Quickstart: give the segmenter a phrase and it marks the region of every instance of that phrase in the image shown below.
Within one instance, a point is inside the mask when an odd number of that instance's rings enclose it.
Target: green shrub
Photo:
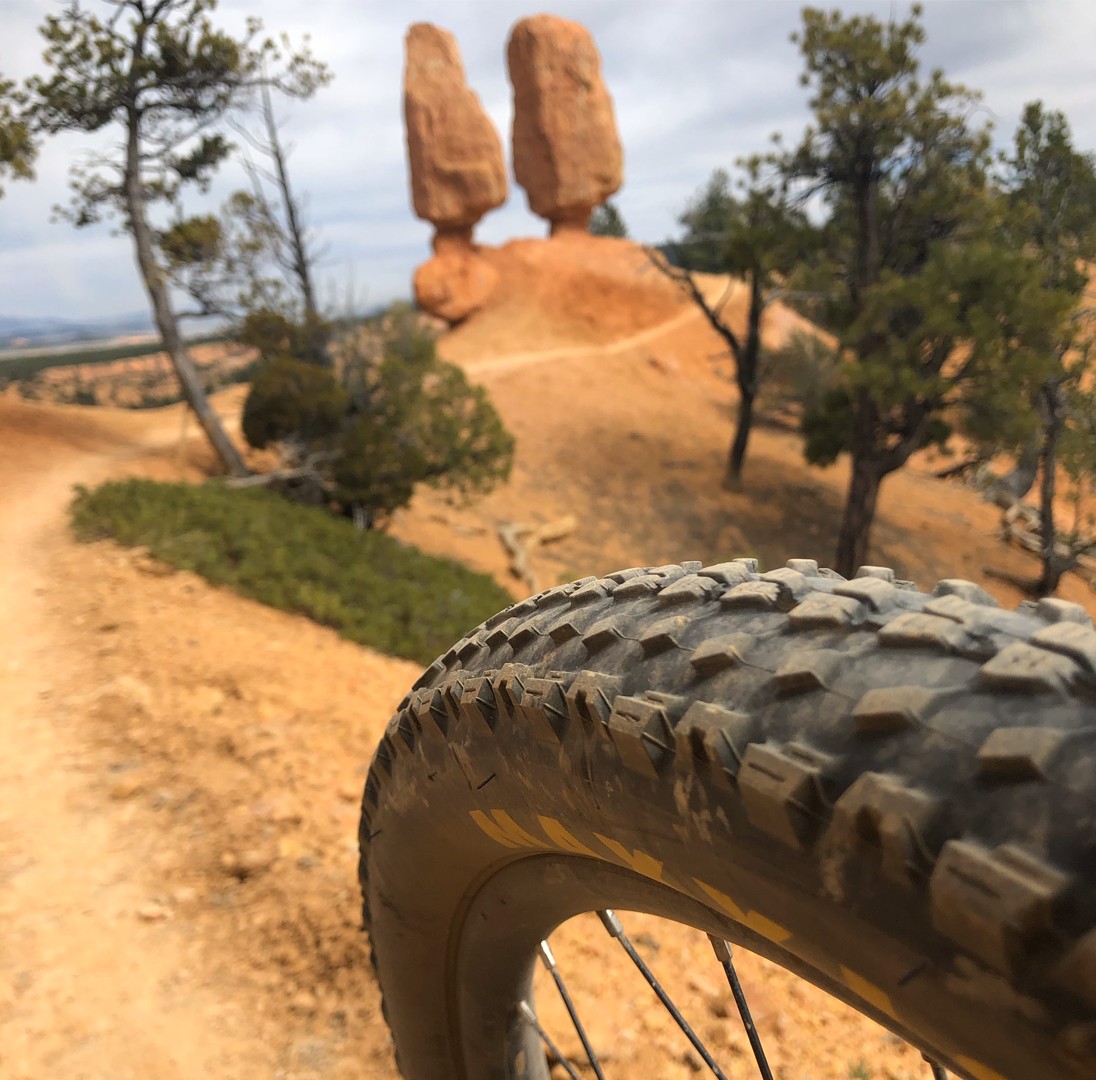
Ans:
[[[394,426],[376,422],[372,417],[365,416],[354,419],[339,441],[337,455],[331,467],[337,496],[346,503],[367,508],[372,519],[392,512],[410,501],[416,484],[425,479],[427,471],[427,460],[418,441],[401,439],[400,429]]]
[[[393,305],[377,325],[348,334],[335,348],[339,361],[331,372],[308,363],[304,351],[307,335],[280,316],[264,313],[255,316],[252,342],[265,342],[264,365],[245,404],[243,430],[250,444],[261,448],[276,442],[290,465],[308,464],[312,479],[297,489],[315,501],[317,483],[325,497],[353,510],[358,520],[372,525],[410,501],[415,487],[424,483],[469,495],[486,491],[509,475],[515,444],[483,389],[471,385],[461,369],[439,359],[433,338],[409,305]]]
[[[766,405],[771,408],[798,405],[806,411],[817,409],[827,395],[840,381],[841,359],[833,344],[817,334],[801,330],[792,332],[780,349],[766,350],[763,360],[766,374],[765,393]]]
[[[512,598],[487,575],[476,573],[458,563],[430,556],[380,533],[358,531],[348,520],[300,506],[259,489],[230,489],[219,483],[198,487],[133,479],[105,484],[95,490],[79,489],[72,506],[72,525],[80,540],[113,539],[126,546],[145,546],[153,557],[271,606],[309,616],[355,642],[426,664],[484,619],[512,602]]]
[[[297,437],[311,444],[330,438],[343,422],[349,406],[349,397],[329,370],[286,356],[282,356],[261,366],[252,383],[242,417],[243,432],[250,445],[262,449],[275,442]]]
[[[305,315],[300,321],[294,321],[277,311],[264,308],[249,312],[240,323],[233,336],[241,343],[254,347],[267,362],[290,357],[325,369],[332,366],[328,348],[333,329],[332,324],[321,317]]]

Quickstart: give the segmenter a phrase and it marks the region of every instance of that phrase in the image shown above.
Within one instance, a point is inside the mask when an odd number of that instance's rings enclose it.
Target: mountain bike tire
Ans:
[[[490,618],[431,665],[399,707],[378,747],[366,784],[360,838],[364,919],[400,1066],[408,1080],[548,1077],[539,1038],[515,1006],[529,997],[536,946],[557,924],[583,911],[613,908],[648,912],[696,927],[766,956],[882,1023],[951,1071],[970,1080],[1062,1080],[1096,1076],[1096,633],[1082,607],[1050,598],[1007,612],[972,582],[945,580],[928,596],[883,568],[865,567],[850,581],[803,558],[763,574],[752,559],[638,568],[551,588]]]

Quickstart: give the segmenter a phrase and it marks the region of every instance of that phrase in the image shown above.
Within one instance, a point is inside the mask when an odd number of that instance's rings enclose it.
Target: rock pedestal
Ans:
[[[623,179],[622,152],[611,99],[602,79],[599,53],[588,30],[576,23],[547,14],[520,20],[512,30],[506,53],[514,98],[512,153],[516,181],[525,189],[530,210],[550,222],[552,236],[571,230],[587,231],[592,211],[620,188]]]
[[[436,233],[433,242],[435,255],[416,270],[412,280],[416,303],[421,309],[452,324],[458,323],[483,306],[498,281],[498,272],[477,251],[471,240],[471,229]]]

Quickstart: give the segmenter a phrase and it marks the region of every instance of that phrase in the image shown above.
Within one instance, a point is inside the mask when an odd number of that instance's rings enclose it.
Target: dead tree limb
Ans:
[[[537,579],[530,563],[531,553],[540,546],[560,540],[574,532],[577,527],[577,519],[571,514],[538,527],[510,522],[502,522],[497,527],[498,535],[509,557],[509,567],[511,574],[523,582],[532,594],[538,591]]]
[[[526,529],[513,523],[505,522],[498,525],[498,535],[509,556],[509,567],[511,574],[523,582],[531,594],[537,592],[537,579],[529,563],[529,552],[519,539]]]

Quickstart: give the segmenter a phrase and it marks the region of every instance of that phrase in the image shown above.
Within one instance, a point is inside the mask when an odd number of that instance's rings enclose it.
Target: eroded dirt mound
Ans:
[[[663,323],[682,312],[685,301],[676,287],[651,266],[642,248],[626,240],[565,234],[549,240],[518,239],[496,248],[481,246],[478,252],[497,270],[500,280],[484,308],[445,336],[441,351],[452,360],[483,360],[541,349],[609,343]]]
[[[734,555],[755,555],[769,568],[800,556],[831,559],[848,479],[847,462],[824,469],[807,466],[793,422],[762,407],[752,435],[743,491],[731,494],[720,486],[738,400],[727,346],[689,297],[653,268],[641,247],[621,239],[560,237],[547,241],[515,241],[489,253],[509,269],[491,306],[441,338],[440,351],[484,384],[519,442],[510,481],[469,509],[424,490],[394,524],[397,535],[442,554],[449,552],[494,573],[518,592],[527,587],[510,576],[497,528],[507,523],[539,526],[574,517],[577,527],[568,537],[532,552],[531,561],[538,587],[628,565],[658,565],[691,557],[712,562]],[[942,577],[972,577],[1010,606],[1025,598],[1019,590],[985,574],[987,568],[1031,579],[1038,567],[1032,557],[999,543],[1000,513],[967,488],[931,476],[946,461],[922,456],[884,482],[871,559],[928,588]],[[744,284],[713,275],[696,275],[705,296],[742,333],[748,298]],[[761,333],[768,348],[779,348],[795,332],[818,333],[807,320],[777,302],[765,310]],[[1059,595],[1096,609],[1092,592],[1077,578],[1066,578]]]
[[[502,359],[512,360],[540,352],[605,346],[615,352],[644,340],[639,335],[659,334],[666,346],[685,357],[725,355],[727,345],[709,328],[694,302],[652,263],[644,247],[628,240],[570,232],[548,239],[518,239],[496,248],[481,246],[476,250],[498,271],[499,281],[484,307],[443,337],[439,349],[447,359],[473,366]],[[745,326],[748,297],[744,284],[721,275],[694,275],[708,301],[739,334]],[[766,309],[762,335],[768,347],[780,347],[793,330],[817,332],[810,323],[777,301]],[[701,335],[690,334],[691,323],[701,328]]]

